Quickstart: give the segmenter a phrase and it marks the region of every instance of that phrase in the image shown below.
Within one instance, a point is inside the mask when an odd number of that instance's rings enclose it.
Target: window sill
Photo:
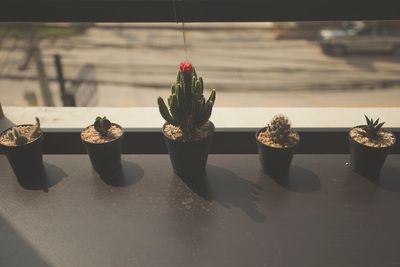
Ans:
[[[276,108],[230,108],[216,107],[211,118],[216,126],[216,132],[211,153],[218,154],[251,154],[257,152],[254,140],[254,134],[256,130],[266,125],[273,115],[280,113],[286,114],[291,120],[294,129],[300,132],[301,140],[297,153],[313,154],[312,153],[332,154],[348,153],[348,147],[347,137],[349,128],[363,123],[363,113],[376,118],[380,117],[386,122],[385,126],[394,132],[400,140],[400,108],[292,108],[288,107]],[[124,145],[124,153],[152,154],[167,153],[160,129],[164,122],[157,109],[152,107],[122,108],[94,107],[77,108],[55,107],[3,107],[5,116],[0,122],[0,131],[13,125],[34,122],[35,115],[40,118],[45,135],[45,153],[56,154],[85,153],[79,135],[81,129],[92,123],[95,117],[104,115],[124,127],[126,134]],[[392,153],[400,153],[399,143]]]

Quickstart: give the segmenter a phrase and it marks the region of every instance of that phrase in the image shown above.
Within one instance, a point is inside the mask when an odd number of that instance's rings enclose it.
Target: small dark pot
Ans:
[[[349,132],[350,156],[350,164],[354,171],[364,176],[374,178],[378,177],[381,170],[383,166],[387,156],[390,152],[394,145],[387,147],[380,148],[365,146],[352,139]],[[360,126],[357,126],[351,129],[353,129]]]
[[[8,146],[0,144],[1,151],[6,155],[11,166],[16,176],[20,177],[23,176],[30,176],[35,174],[39,174],[43,172],[43,133],[41,133],[40,137],[31,142],[24,145],[18,146]],[[11,129],[12,127],[0,133],[1,135]],[[32,126],[30,123],[25,125],[17,125],[20,126]]]
[[[97,172],[107,172],[115,170],[121,166],[121,160],[122,142],[124,134],[124,131],[120,137],[107,143],[99,144],[94,143],[90,143],[86,141],[81,138],[82,142],[84,145],[88,154],[93,167]],[[122,127],[117,124],[113,123],[112,124],[122,129]]]
[[[298,142],[294,145],[290,147],[284,148],[277,148],[268,146],[259,141],[258,138],[259,133],[266,130],[266,126],[258,131],[255,136],[259,154],[260,161],[264,172],[272,177],[277,178],[284,178],[288,176],[290,167],[294,152],[297,146]]]
[[[210,135],[203,139],[195,141],[189,142],[184,142],[170,139],[164,134],[164,129],[167,123],[164,124],[162,130],[163,130],[164,138],[170,157],[172,165],[174,170],[177,175],[183,178],[192,177],[202,177],[205,173],[205,169],[207,162],[209,150],[212,140],[215,128],[213,123],[210,121],[210,126],[212,127],[212,131]]]

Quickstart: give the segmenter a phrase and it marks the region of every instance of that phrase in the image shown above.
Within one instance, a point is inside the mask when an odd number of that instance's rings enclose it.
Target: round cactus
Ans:
[[[274,116],[270,123],[267,127],[267,131],[270,139],[274,142],[278,144],[283,144],[287,142],[288,142],[291,131],[292,132],[290,123],[287,117],[283,115],[278,115]]]
[[[108,131],[111,127],[112,125],[110,121],[104,116],[105,117],[97,117],[94,123],[94,127],[97,132],[104,136],[106,136],[108,135]]]

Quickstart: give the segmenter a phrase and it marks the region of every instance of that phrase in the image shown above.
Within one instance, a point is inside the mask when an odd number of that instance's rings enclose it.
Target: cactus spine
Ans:
[[[108,131],[111,127],[112,125],[110,121],[104,116],[105,117],[97,117],[94,123],[94,127],[96,131],[100,133],[100,134],[104,136],[108,136]]]
[[[270,123],[267,127],[267,131],[270,139],[275,143],[280,144],[284,144],[288,142],[289,142],[290,133],[292,132],[291,126],[289,121],[287,117],[283,115],[277,115],[275,116],[274,116]]]
[[[189,62],[182,62],[180,65],[180,69],[178,73],[176,83],[171,86],[171,93],[168,99],[168,107],[160,96],[158,99],[159,112],[168,123],[180,128],[184,134],[189,134],[193,133],[208,121],[211,115],[213,106],[216,98],[216,93],[213,89],[208,99],[206,100],[203,94],[204,86],[203,79],[197,76],[195,69]]]

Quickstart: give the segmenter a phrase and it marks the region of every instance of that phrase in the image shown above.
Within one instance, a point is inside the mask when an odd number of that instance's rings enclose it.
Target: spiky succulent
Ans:
[[[292,132],[290,123],[287,117],[283,115],[279,114],[274,116],[270,123],[267,127],[267,131],[270,139],[274,142],[278,144],[284,144],[288,142],[289,140],[290,133]]]
[[[11,132],[8,133],[9,138],[14,141],[14,142],[16,146],[20,146],[26,144],[28,142],[28,138],[20,134],[19,129],[17,127],[13,127],[11,131]]]
[[[168,108],[161,96],[158,99],[158,104],[160,113],[167,123],[171,124],[180,128],[184,134],[190,134],[194,132],[207,122],[211,115],[213,106],[216,98],[216,93],[213,89],[207,101],[203,94],[204,85],[202,77],[198,77],[194,68],[190,62],[181,62],[177,78],[176,83],[171,86],[171,94],[168,99]]]
[[[369,118],[364,114],[365,119],[366,117],[367,125],[364,125],[360,127],[366,131],[362,133],[363,135],[370,139],[375,139],[379,138],[379,136],[378,134],[380,130],[385,123],[386,122],[383,122],[379,123],[379,118],[376,120],[374,121],[371,116],[371,118]]]
[[[99,117],[101,116],[97,117],[94,123],[94,127],[97,132],[104,136],[108,136],[108,130],[110,129],[112,125],[110,121],[104,116],[105,117]]]

